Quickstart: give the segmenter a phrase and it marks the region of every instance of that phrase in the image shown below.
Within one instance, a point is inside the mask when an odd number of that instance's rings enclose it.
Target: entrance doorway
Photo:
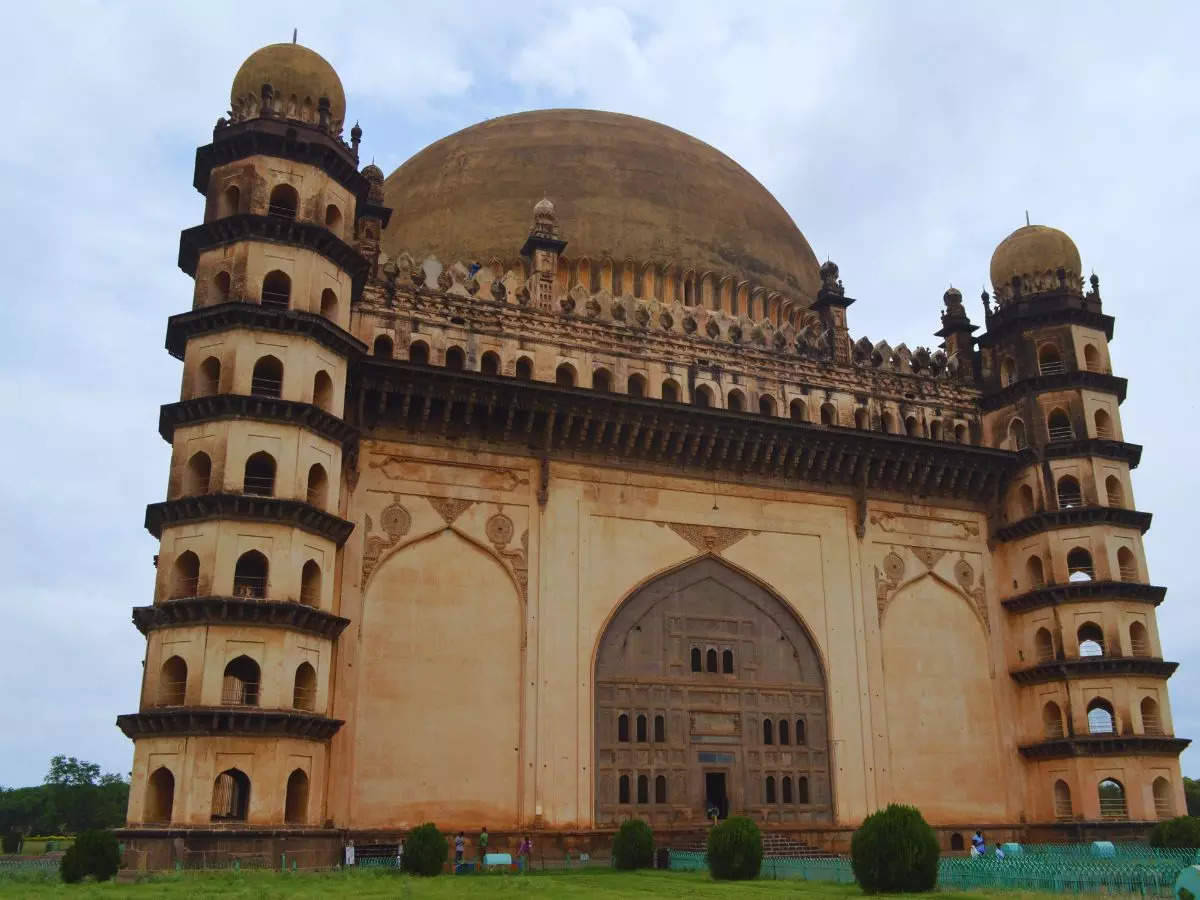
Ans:
[[[716,808],[719,819],[725,819],[728,815],[728,800],[726,790],[726,774],[722,772],[705,772],[705,806],[706,818],[709,814],[709,810]]]

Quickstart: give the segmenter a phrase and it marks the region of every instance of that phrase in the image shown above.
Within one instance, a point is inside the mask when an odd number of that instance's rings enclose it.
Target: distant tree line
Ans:
[[[83,830],[119,827],[124,824],[129,792],[129,782],[116,773],[101,773],[99,765],[71,757],[59,755],[52,758],[44,783],[38,786],[15,788],[0,788],[0,833],[39,834],[75,834]]]
[[[1186,800],[1187,814],[1191,816],[1200,816],[1200,779],[1193,779],[1185,776],[1183,780]]]

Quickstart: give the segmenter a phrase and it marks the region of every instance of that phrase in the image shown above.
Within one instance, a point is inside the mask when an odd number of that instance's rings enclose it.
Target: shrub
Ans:
[[[851,846],[851,863],[856,880],[866,894],[932,891],[936,884],[940,851],[936,835],[915,807],[899,804],[893,804],[868,816],[853,836]]]
[[[80,833],[73,844],[65,853],[60,864],[60,873],[64,882],[75,883],[87,876],[93,876],[99,881],[105,881],[116,875],[120,866],[120,849],[117,839],[111,832],[99,830],[89,830]]]
[[[713,879],[739,880],[756,878],[760,871],[763,855],[762,837],[758,826],[748,817],[734,816],[710,829],[707,841],[707,857]]]
[[[404,842],[404,850],[402,860],[402,870],[414,875],[433,876],[440,874],[447,860],[448,850],[448,843],[445,837],[433,823],[425,823],[412,830]]]
[[[2,849],[5,854],[16,854],[20,853],[23,840],[22,836],[19,832],[13,831],[4,834],[2,841]]]
[[[1169,848],[1200,848],[1200,817],[1186,816],[1180,816],[1171,819],[1158,822],[1150,832],[1149,842],[1152,847]]]
[[[614,840],[612,853],[616,869],[628,870],[653,867],[653,834],[649,824],[639,819],[630,819],[622,823]]]

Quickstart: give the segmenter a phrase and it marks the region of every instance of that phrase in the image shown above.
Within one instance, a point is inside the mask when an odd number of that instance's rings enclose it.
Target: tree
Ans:
[[[1200,816],[1200,780],[1184,777],[1183,781],[1186,801],[1186,807],[1188,815],[1193,816]]]
[[[38,786],[8,789],[0,788],[0,832],[10,831],[25,834],[75,833],[88,829],[100,829],[118,827],[123,824],[128,801],[129,785],[125,779],[114,773],[102,773],[97,764],[61,755],[53,758],[43,784]]]
[[[101,779],[100,765],[61,755],[57,755],[51,758],[49,770],[44,780],[45,784],[72,786],[95,785]],[[105,778],[120,777],[111,774]]]

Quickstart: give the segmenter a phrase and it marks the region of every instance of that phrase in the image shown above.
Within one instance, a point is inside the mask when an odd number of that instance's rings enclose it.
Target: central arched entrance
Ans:
[[[605,631],[598,650],[595,675],[595,825],[611,825],[633,815],[664,826],[699,821],[711,807],[721,815],[742,814],[769,823],[833,822],[825,678],[817,651],[797,615],[780,599],[758,583],[714,557],[705,557],[662,575],[632,594],[620,607]]]

